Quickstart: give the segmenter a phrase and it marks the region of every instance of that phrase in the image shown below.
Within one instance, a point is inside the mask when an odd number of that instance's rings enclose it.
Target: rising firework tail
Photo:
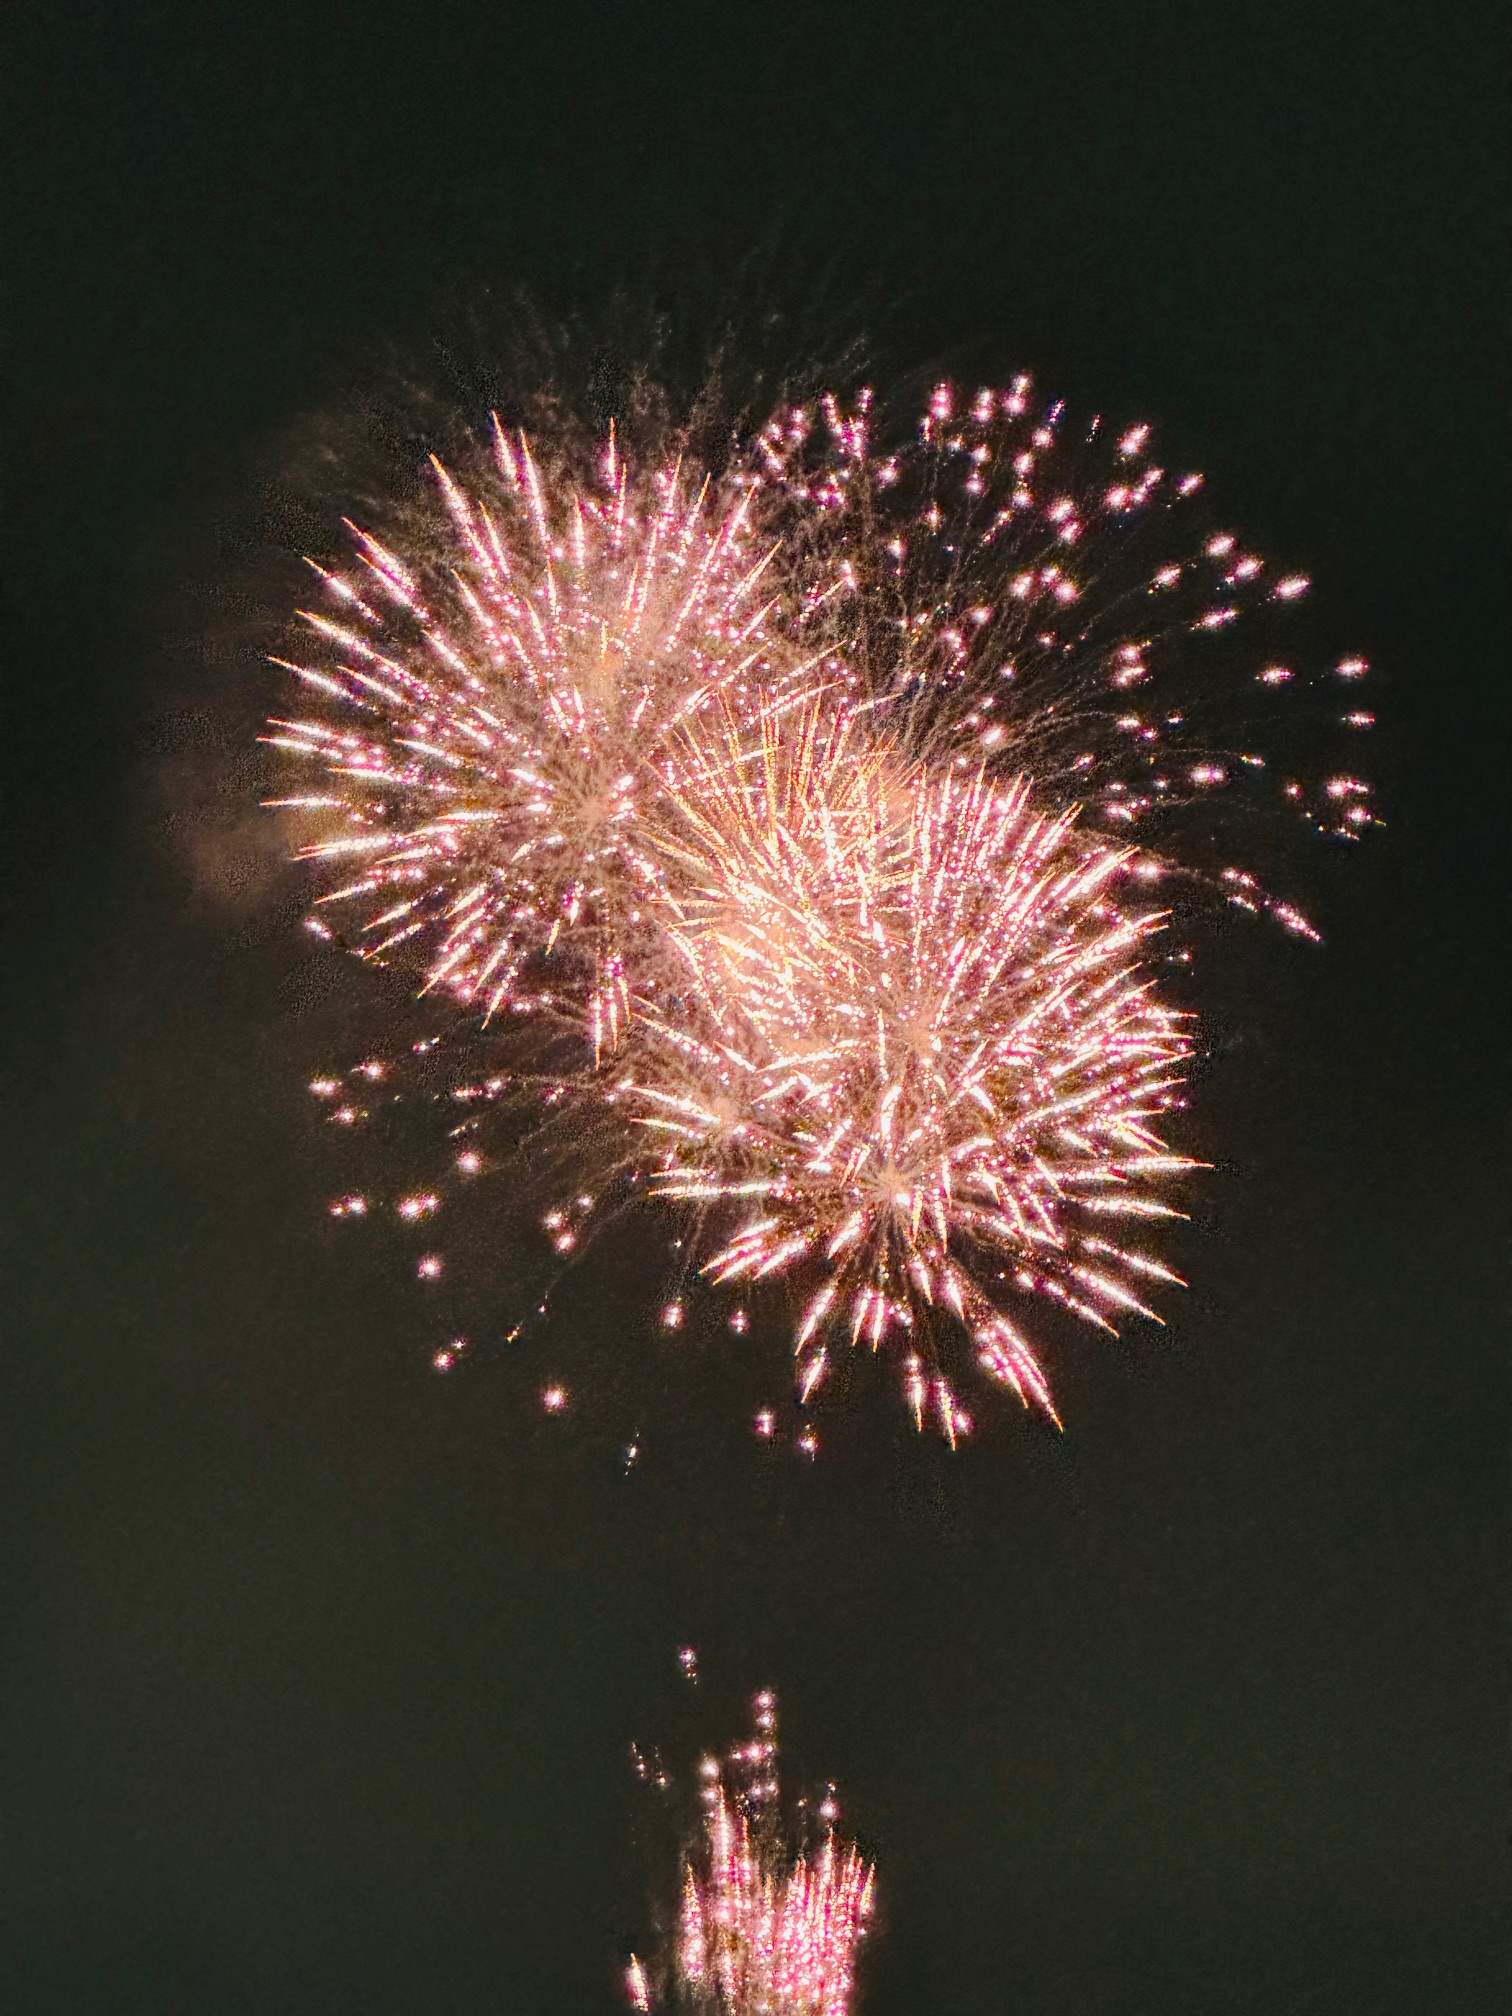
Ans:
[[[456,1185],[527,1163],[549,1246],[563,1260],[618,1210],[680,1213],[679,1275],[660,1305],[664,1328],[681,1327],[692,1277],[727,1295],[769,1280],[790,1288],[798,1396],[805,1404],[848,1349],[890,1354],[914,1418],[955,1440],[971,1426],[963,1378],[979,1372],[1054,1418],[1036,1309],[1109,1330],[1179,1278],[1149,1245],[1194,1165],[1164,1138],[1195,1036],[1155,972],[1172,916],[1215,898],[1314,938],[1315,926],[1231,851],[1268,807],[1332,837],[1357,838],[1374,820],[1367,783],[1316,758],[1319,729],[1348,740],[1372,719],[1355,701],[1360,659],[1311,672],[1272,651],[1267,630],[1307,589],[1202,516],[1201,479],[1164,472],[1145,429],[1072,431],[1023,381],[969,397],[939,386],[919,424],[893,438],[867,393],[781,409],[712,475],[683,451],[632,467],[611,426],[592,454],[493,425],[488,457],[459,472],[433,461],[430,531],[405,543],[352,524],[346,563],[314,565],[302,649],[281,658],[302,696],[266,737],[314,783],[276,797],[321,883],[309,928],[378,963],[407,965],[448,1026],[393,1061],[445,1121],[447,1177],[386,1198],[402,1219],[430,1218]],[[365,1122],[373,1060],[311,1086],[339,1125]],[[370,1197],[353,1191],[332,1210],[362,1217]],[[436,1281],[445,1261],[428,1250],[416,1272]]]

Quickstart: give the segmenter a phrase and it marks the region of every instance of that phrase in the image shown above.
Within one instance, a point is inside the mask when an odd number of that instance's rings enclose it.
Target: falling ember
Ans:
[[[566,1410],[568,1403],[568,1395],[566,1389],[559,1385],[551,1385],[542,1390],[541,1397],[541,1405],[546,1413],[557,1414]]]
[[[706,1758],[699,1769],[701,1818],[684,1860],[682,1897],[669,1961],[666,2000],[654,1993],[651,1972],[633,1960],[625,1981],[630,2007],[647,2012],[660,2007],[695,2010],[703,2016],[847,2016],[853,2006],[855,1961],[873,1909],[874,1867],[835,1831],[838,1810],[830,1793],[814,1810],[819,1824],[793,1834],[783,1825],[777,1776],[776,1697],[762,1693],[753,1704],[754,1735],[722,1759]]]

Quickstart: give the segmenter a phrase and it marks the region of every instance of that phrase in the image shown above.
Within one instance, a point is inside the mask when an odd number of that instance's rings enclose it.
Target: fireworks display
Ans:
[[[857,1849],[836,1835],[833,1792],[804,1814],[806,1824],[795,1840],[783,1828],[777,1767],[776,1702],[769,1692],[755,1696],[752,1738],[724,1759],[706,1758],[700,1768],[701,1817],[696,1838],[685,1856],[681,1899],[664,1998],[654,1993],[650,1971],[633,1958],[625,1979],[629,2003],[643,2013],[663,2006],[704,2016],[845,2016],[852,2005],[856,1951],[872,1911],[874,1871]]]
[[[500,1162],[487,1128],[528,1141],[549,1244],[562,1256],[625,1204],[680,1214],[679,1274],[660,1303],[663,1327],[682,1327],[690,1278],[731,1297],[730,1328],[745,1331],[747,1287],[771,1280],[789,1295],[798,1398],[805,1405],[848,1346],[890,1355],[914,1418],[954,1440],[971,1427],[961,1376],[974,1368],[1054,1416],[1034,1309],[1109,1331],[1179,1277],[1149,1246],[1190,1163],[1163,1136],[1195,1038],[1152,957],[1173,912],[1214,896],[1315,938],[1314,926],[1234,852],[1267,804],[1332,837],[1356,838],[1373,820],[1367,783],[1324,760],[1320,736],[1356,737],[1372,717],[1355,703],[1358,658],[1312,674],[1270,638],[1307,589],[1204,518],[1199,477],[1170,478],[1151,457],[1148,429],[1071,432],[1021,381],[968,399],[940,386],[916,430],[889,443],[866,395],[778,414],[714,477],[670,454],[647,473],[628,467],[611,434],[593,458],[544,451],[494,425],[490,459],[459,479],[434,462],[431,528],[402,551],[353,526],[347,566],[315,569],[324,605],[304,615],[303,712],[273,722],[267,738],[320,781],[272,801],[306,823],[301,852],[324,878],[310,926],[379,962],[405,961],[471,1034],[462,1050],[416,1044],[406,1067],[447,1116],[451,1182],[471,1182]],[[365,1118],[361,1084],[335,1074],[312,1087],[343,1125]],[[396,1195],[401,1219],[430,1218],[445,1185]],[[369,1200],[354,1192],[330,1208],[360,1218]],[[444,1256],[428,1250],[416,1274],[438,1281]]]

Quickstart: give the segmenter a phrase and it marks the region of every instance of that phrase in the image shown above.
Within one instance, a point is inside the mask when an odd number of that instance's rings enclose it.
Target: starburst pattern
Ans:
[[[1291,905],[1265,897],[1252,873],[1223,854],[1244,844],[1256,814],[1285,810],[1330,836],[1355,839],[1373,822],[1369,785],[1358,776],[1352,745],[1374,722],[1355,689],[1368,668],[1357,656],[1314,667],[1287,645],[1285,623],[1311,586],[1305,574],[1277,568],[1208,511],[1201,474],[1172,474],[1155,457],[1151,428],[1072,427],[1063,402],[1043,403],[1025,377],[969,397],[942,383],[910,434],[883,428],[870,392],[777,414],[760,437],[762,472],[790,509],[791,537],[818,573],[843,585],[830,607],[852,676],[896,733],[937,762],[986,759],[1010,774],[1028,770],[1042,792],[1076,799],[1094,820],[1211,876],[1240,907],[1264,908],[1301,936],[1313,930]],[[1318,760],[1330,746],[1340,758],[1331,770]]]
[[[1105,1330],[1122,1311],[1151,1316],[1146,1285],[1179,1277],[1117,1229],[1178,1215],[1158,1191],[1192,1163],[1167,1149],[1154,1123],[1175,1101],[1190,1042],[1183,1016],[1159,1000],[1139,961],[1160,915],[1122,897],[1142,867],[1134,855],[1085,838],[1070,815],[1037,814],[1025,785],[997,782],[983,769],[937,777],[899,766],[884,747],[858,761],[845,721],[824,729],[815,714],[804,733],[768,733],[754,762],[726,737],[690,767],[676,885],[686,892],[666,933],[682,963],[675,1013],[642,1012],[646,1040],[619,1091],[661,1152],[652,1187],[727,1221],[704,1270],[720,1285],[786,1274],[810,1283],[795,1335],[805,1400],[823,1377],[836,1333],[872,1346],[899,1343],[906,1394],[919,1422],[927,1408],[950,1439],[970,1424],[946,1360],[955,1334],[987,1374],[1052,1412],[1037,1353],[1004,1304],[1046,1297]]]
[[[355,562],[343,571],[314,567],[326,607],[303,612],[314,656],[288,665],[315,709],[273,722],[268,740],[326,773],[328,788],[272,801],[315,825],[300,854],[335,874],[317,902],[316,929],[345,918],[342,935],[368,957],[389,958],[412,941],[423,947],[422,984],[484,1013],[557,1004],[587,1012],[599,1051],[622,1029],[642,910],[656,879],[643,843],[647,813],[673,733],[716,699],[729,708],[759,707],[810,669],[796,648],[770,568],[775,548],[752,529],[755,484],[686,478],[677,461],[635,480],[610,437],[592,486],[545,475],[526,437],[511,440],[495,422],[492,467],[472,495],[436,460],[431,470],[445,519],[430,543],[404,556],[352,525]],[[522,986],[522,975],[556,952],[547,985]]]

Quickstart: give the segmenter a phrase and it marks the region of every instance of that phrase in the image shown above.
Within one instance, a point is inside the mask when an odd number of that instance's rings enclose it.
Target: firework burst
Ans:
[[[788,502],[793,547],[841,591],[830,606],[851,675],[897,736],[938,763],[980,760],[1034,777],[1039,791],[1081,804],[1090,819],[1208,877],[1238,906],[1269,911],[1299,935],[1316,935],[1296,909],[1266,897],[1253,874],[1233,860],[1257,814],[1285,810],[1325,834],[1354,840],[1373,822],[1369,785],[1357,775],[1355,742],[1375,717],[1358,702],[1366,664],[1356,656],[1311,669],[1286,642],[1286,622],[1310,587],[1306,575],[1279,570],[1209,513],[1200,474],[1172,475],[1154,457],[1150,427],[1072,429],[1062,402],[1042,403],[1023,378],[969,397],[940,384],[912,433],[892,439],[879,424],[870,392],[776,415],[760,438],[761,465],[773,492]],[[1332,768],[1317,759],[1329,744],[1338,752]]]
[[[1138,857],[1084,837],[1071,816],[1036,812],[1025,784],[1003,784],[982,769],[936,777],[902,765],[884,746],[857,759],[845,721],[821,730],[818,719],[746,757],[727,738],[692,765],[677,883],[685,892],[666,934],[682,965],[673,1009],[643,1007],[637,1069],[620,1082],[627,1108],[661,1151],[651,1187],[700,1211],[715,1234],[703,1271],[719,1285],[786,1276],[809,1283],[794,1337],[805,1401],[825,1376],[835,1339],[896,1348],[915,1421],[930,1413],[950,1439],[968,1427],[948,1340],[959,1337],[983,1372],[1053,1412],[1035,1349],[1005,1305],[1047,1298],[1104,1331],[1131,1310],[1150,1317],[1149,1285],[1179,1278],[1126,1234],[1178,1214],[1158,1192],[1192,1164],[1166,1147],[1154,1124],[1176,1101],[1190,1041],[1183,1016],[1158,999],[1140,956],[1162,918],[1126,894],[1141,887]]]
[[[431,469],[444,516],[420,552],[401,555],[349,524],[356,559],[343,571],[313,566],[325,607],[302,613],[313,656],[288,665],[313,711],[272,722],[267,740],[325,773],[324,788],[272,801],[313,823],[301,853],[329,875],[313,921],[376,960],[420,946],[424,992],[441,991],[484,1015],[555,1005],[587,1015],[599,1054],[622,1030],[644,903],[656,886],[644,831],[672,735],[711,702],[749,711],[812,670],[785,625],[782,587],[770,567],[775,548],[752,528],[755,484],[688,479],[675,459],[646,479],[632,478],[610,435],[593,486],[546,475],[525,436],[511,440],[495,422],[492,469],[471,494],[436,460]]]
[[[775,1699],[767,1692],[755,1697],[753,1737],[724,1759],[706,1758],[700,1768],[701,1818],[697,1836],[684,1860],[682,1895],[670,1970],[668,2005],[698,2016],[845,2016],[852,2006],[855,1956],[872,1910],[874,1868],[834,1831],[837,1812],[832,1791],[809,1813],[801,1837],[792,1841],[784,1830],[779,1801]],[[625,1984],[632,2007],[648,2012],[658,2005],[646,1967],[632,1959]]]

